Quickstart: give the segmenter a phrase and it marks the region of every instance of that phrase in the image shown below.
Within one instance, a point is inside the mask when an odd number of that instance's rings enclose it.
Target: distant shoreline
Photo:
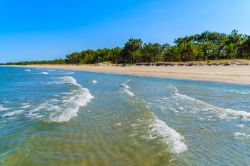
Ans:
[[[133,65],[127,66],[103,65],[27,65],[25,66],[13,65],[11,66],[18,67],[40,68],[57,69],[70,70],[88,72],[106,73],[119,74],[139,76],[161,77],[164,78],[183,79],[190,80],[211,81],[222,82],[233,83],[246,84],[250,84],[250,65],[235,65],[221,66],[223,65],[213,66],[206,65],[200,66],[143,66],[139,66]]]

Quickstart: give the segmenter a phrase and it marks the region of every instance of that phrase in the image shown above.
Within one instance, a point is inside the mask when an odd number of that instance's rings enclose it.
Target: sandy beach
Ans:
[[[169,78],[182,79],[197,80],[210,81],[214,81],[234,83],[239,83],[250,84],[250,65],[241,65],[219,66],[207,66],[209,65],[201,66],[124,66],[126,67],[109,65],[105,66],[85,65],[30,65],[25,67],[43,68],[58,69],[70,70],[90,72],[110,73],[117,74],[121,74],[141,76],[162,77]]]

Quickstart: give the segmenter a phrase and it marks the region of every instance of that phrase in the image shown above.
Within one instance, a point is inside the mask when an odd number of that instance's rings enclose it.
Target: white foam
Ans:
[[[130,88],[126,83],[122,83],[121,86],[123,87],[122,90],[123,92],[131,97],[134,97],[135,96],[134,93],[129,90]]]
[[[49,115],[49,121],[56,122],[66,122],[70,120],[73,117],[77,116],[77,114],[80,108],[87,105],[94,97],[91,95],[90,91],[86,88],[84,88],[79,84],[77,82],[73,77],[68,76],[64,77],[60,77],[59,81],[53,83],[60,84],[70,84],[74,86],[76,86],[69,92],[58,95],[56,99],[52,99],[43,103],[35,109],[30,112],[29,114],[30,116],[39,117],[44,117],[42,113],[46,111]]]
[[[120,85],[126,89],[130,89],[130,87],[125,83],[123,83]]]
[[[31,70],[29,69],[25,69],[26,72],[31,72]]]
[[[80,107],[82,107],[86,105],[90,102],[93,97],[90,93],[88,89],[84,88],[80,88],[79,90],[75,91],[73,95],[68,98],[67,98],[63,101],[64,105],[64,111],[56,109],[58,111],[50,115],[50,120],[56,122],[62,122],[69,121],[72,117],[77,116],[78,110],[79,112]]]
[[[224,92],[234,93],[238,94],[249,95],[250,93],[250,91],[248,90],[225,90]]]
[[[119,126],[123,125],[121,124],[123,123],[117,123],[114,125]]]
[[[17,111],[13,111],[6,113],[2,116],[3,118],[7,117],[11,117],[17,115],[18,115],[24,112],[24,110],[15,110]]]
[[[94,84],[97,84],[97,81],[96,80],[92,80],[93,85]]]
[[[47,83],[48,84],[70,84],[81,87],[81,85],[77,83],[77,82],[73,77],[69,76],[64,76],[66,77],[60,77],[59,80]]]
[[[155,118],[153,122],[150,126],[151,130],[151,134],[161,137],[166,144],[167,144],[170,149],[172,153],[181,153],[187,150],[187,147],[185,143],[184,142],[185,140],[183,136],[173,129],[168,126],[165,122],[156,117]],[[151,137],[154,138],[154,136]]]
[[[48,75],[48,72],[42,72],[39,74]]]
[[[32,106],[28,103],[23,103],[20,105],[23,105],[19,108],[26,109],[31,107]]]
[[[65,74],[70,75],[71,75],[75,73],[76,72],[68,72]]]
[[[218,114],[219,118],[224,119],[230,119],[241,118],[245,120],[250,120],[250,112],[236,110],[224,108],[218,107],[202,101],[191,97],[189,96],[178,93],[178,90],[175,86],[174,88],[175,92],[174,97],[175,97],[186,100],[190,101],[199,105],[203,105],[203,109],[202,110],[212,111]]]
[[[5,107],[1,105],[0,106],[0,111],[5,111],[10,109]]]
[[[168,126],[165,122],[161,120],[152,112],[151,113],[153,118],[149,126],[150,131],[149,132],[149,137],[146,138],[152,139],[159,138],[170,148],[172,154],[173,153],[181,153],[187,150],[187,147],[185,143],[184,142],[185,140],[183,136],[173,129]],[[129,92],[130,87],[125,83],[121,84],[121,85],[124,89],[123,88],[124,92],[125,92],[131,96],[135,96],[134,95],[130,90]],[[148,109],[151,108],[147,105],[144,106]],[[146,102],[144,100],[140,100],[144,103]],[[138,119],[139,123],[141,120],[142,119]],[[132,127],[133,127],[137,124],[133,124]],[[140,103],[139,101],[136,103]]]
[[[132,97],[135,96],[134,93],[127,89],[124,89],[124,92],[130,96]]]
[[[235,132],[234,135],[236,139],[250,139],[250,135],[245,133],[243,133]]]
[[[240,128],[244,128],[245,126],[245,124],[238,124],[240,125],[235,125]]]
[[[217,107],[217,109],[223,110],[225,112],[219,112],[221,113],[220,117],[225,119],[236,118],[241,118],[245,120],[250,120],[250,112],[240,111],[239,110],[225,109]]]
[[[76,79],[70,76],[64,76],[66,77],[61,77],[60,79],[62,84],[70,84],[81,87],[81,85],[77,83]]]

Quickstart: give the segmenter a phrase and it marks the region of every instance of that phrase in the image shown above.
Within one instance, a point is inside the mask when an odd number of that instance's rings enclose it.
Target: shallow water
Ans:
[[[146,166],[163,165],[250,165],[250,86],[233,84],[153,78],[92,73],[66,71],[61,70],[13,68],[0,67],[0,166],[38,166],[48,165],[71,166],[98,165],[102,166],[119,165],[142,165]]]

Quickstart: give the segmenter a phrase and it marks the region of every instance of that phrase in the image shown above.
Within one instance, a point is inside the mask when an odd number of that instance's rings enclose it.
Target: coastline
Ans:
[[[103,65],[100,66],[96,65],[29,65],[25,66],[13,65],[15,67],[43,68],[54,69],[72,70],[77,71],[89,72],[106,73],[119,74],[139,76],[160,77],[164,78],[183,79],[188,80],[211,81],[231,83],[250,84],[250,65],[239,65],[217,66],[210,66],[206,65],[200,66],[133,66],[135,65],[122,67],[123,66]]]

